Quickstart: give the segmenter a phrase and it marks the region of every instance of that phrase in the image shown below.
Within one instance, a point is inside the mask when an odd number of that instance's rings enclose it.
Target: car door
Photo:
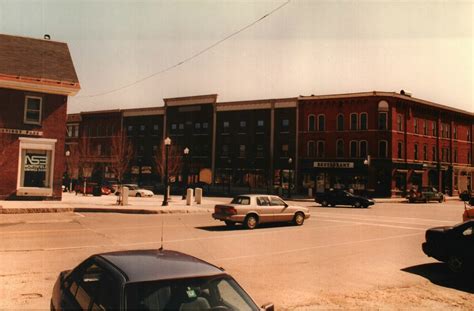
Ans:
[[[270,203],[272,211],[274,215],[274,221],[277,222],[289,221],[293,218],[293,214],[289,211],[288,206],[280,197],[276,196],[270,196]]]
[[[268,196],[257,196],[255,199],[257,207],[257,211],[259,215],[259,221],[262,222],[272,222],[274,219],[274,211],[271,205],[271,204],[270,200]]]
[[[470,225],[468,225],[461,230],[461,234],[459,240],[459,244],[455,246],[457,250],[454,252],[460,252],[463,257],[464,257],[465,261],[466,262],[470,264],[474,259],[474,222],[470,222]]]

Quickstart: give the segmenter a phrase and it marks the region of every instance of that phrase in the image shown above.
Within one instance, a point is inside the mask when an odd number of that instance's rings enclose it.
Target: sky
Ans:
[[[473,25],[474,1],[354,1],[280,0],[253,1],[247,0],[169,0],[165,1],[71,0],[0,0],[0,33],[40,38],[49,33],[52,40],[68,43],[82,89],[77,95],[69,99],[68,112],[163,106],[163,98],[209,94],[218,94],[218,102],[289,97],[372,91],[398,92],[402,89],[412,92],[414,97],[456,108],[474,112],[473,60]],[[185,60],[213,46],[195,58]],[[255,23],[258,19],[273,11],[270,15]]]

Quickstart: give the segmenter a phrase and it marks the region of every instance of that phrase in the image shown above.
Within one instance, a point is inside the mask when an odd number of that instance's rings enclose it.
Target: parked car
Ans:
[[[374,200],[367,198],[362,196],[356,195],[348,191],[342,190],[331,190],[321,193],[315,193],[315,202],[321,204],[321,206],[326,207],[329,205],[331,206],[344,205],[348,205],[353,206],[358,208],[362,208],[362,207],[366,208],[371,205],[375,204]]]
[[[112,192],[110,188],[106,186],[101,186],[96,183],[86,183],[86,194],[101,195],[108,195]],[[84,184],[82,183],[78,183],[75,187],[74,191],[77,193],[84,193]]]
[[[308,208],[297,206],[291,206],[277,196],[261,194],[253,194],[251,195],[241,195],[237,196],[228,204],[217,204],[212,215],[213,219],[224,221],[227,226],[233,226],[238,223],[242,223],[247,229],[255,229],[260,223],[281,222],[291,222],[296,225],[303,225],[305,219],[310,218],[310,213]]]
[[[470,198],[469,202],[464,202],[465,206],[465,210],[463,214],[463,221],[468,221],[466,220],[474,219],[474,197],[472,198]]]
[[[447,263],[449,268],[454,272],[459,272],[473,268],[474,258],[474,220],[470,220],[454,226],[438,227],[432,228],[427,230],[425,235],[426,241],[422,245],[423,252],[428,256]]]
[[[418,190],[412,189],[410,192],[408,196],[408,201],[411,203],[420,202],[437,201],[440,203],[444,201],[444,194],[438,191],[436,188],[432,187],[420,187],[422,188]]]
[[[123,184],[123,187],[127,187],[129,190],[129,197],[153,197],[154,193],[152,191],[145,189],[139,188],[138,185],[134,184]],[[114,193],[117,195],[121,194],[120,193],[120,188]]]
[[[234,279],[222,269],[200,259],[179,252],[166,250],[133,250],[98,254],[91,256],[72,270],[64,271],[60,273],[54,286],[51,301],[51,310],[229,310],[273,310],[273,304],[267,304],[260,309],[254,301]]]
[[[459,196],[460,200],[465,201],[469,201],[473,196],[471,192],[466,190],[461,192],[460,191]]]

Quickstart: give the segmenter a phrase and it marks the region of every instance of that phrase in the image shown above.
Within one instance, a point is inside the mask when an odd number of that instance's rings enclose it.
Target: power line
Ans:
[[[287,1],[264,15],[258,19],[240,29],[207,47],[203,49],[183,60],[175,64],[133,82],[114,89],[107,91],[90,95],[81,96],[77,96],[74,98],[91,98],[105,95],[119,91],[133,86],[151,78],[164,73],[180,66],[196,58],[222,43],[227,40],[237,35],[258,23],[284,7],[292,1],[288,0]]]

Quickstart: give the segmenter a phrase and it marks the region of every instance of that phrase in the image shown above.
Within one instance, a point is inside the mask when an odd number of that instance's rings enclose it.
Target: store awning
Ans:
[[[396,168],[395,173],[399,173],[404,174],[408,173],[408,169],[397,169]]]
[[[413,170],[413,173],[419,174],[423,174],[424,172],[424,170]]]

